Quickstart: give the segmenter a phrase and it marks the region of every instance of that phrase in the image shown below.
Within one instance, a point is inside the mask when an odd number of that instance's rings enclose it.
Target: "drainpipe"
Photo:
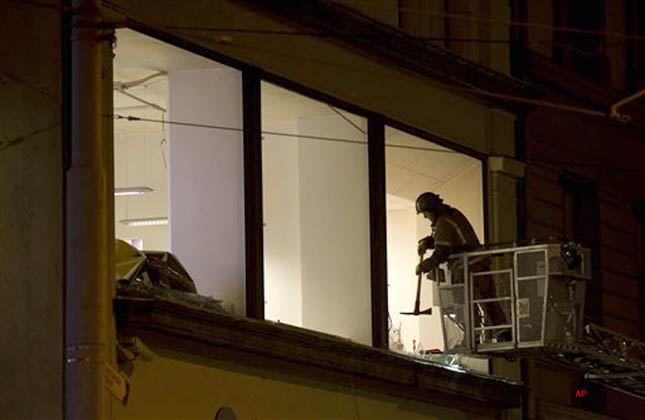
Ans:
[[[108,238],[108,210],[106,172],[111,155],[107,157],[102,117],[101,77],[100,0],[72,0],[73,10],[71,48],[72,63],[71,92],[71,147],[70,166],[66,175],[66,240],[65,363],[65,419],[102,419],[106,417],[106,395],[104,384],[109,297],[107,293],[110,237]]]

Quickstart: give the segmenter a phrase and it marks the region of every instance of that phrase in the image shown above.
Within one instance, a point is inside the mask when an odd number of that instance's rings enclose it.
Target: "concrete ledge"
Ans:
[[[368,391],[491,415],[505,409],[519,406],[523,389],[522,384],[479,374],[454,371],[440,365],[427,363],[390,352],[355,343],[338,337],[271,322],[242,318],[190,308],[177,303],[157,300],[120,297],[114,301],[118,335],[138,337],[148,345],[214,359],[231,361],[242,365],[274,370],[327,382],[346,382],[349,375],[356,387]]]

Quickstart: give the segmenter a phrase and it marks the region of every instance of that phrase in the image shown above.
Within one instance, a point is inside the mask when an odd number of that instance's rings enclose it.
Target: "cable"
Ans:
[[[212,129],[240,132],[244,132],[244,128],[238,128],[204,124],[193,123],[151,119],[132,116],[125,116],[117,114],[105,115],[105,117],[112,117],[115,119],[125,120],[133,122],[148,122]],[[553,164],[595,168],[629,172],[641,172],[645,173],[645,168],[634,168],[582,162],[559,160],[541,159],[529,158],[528,161],[534,163],[549,163]],[[366,145],[368,143],[352,140],[339,138],[308,135],[269,131],[262,131],[262,134],[271,135],[294,138],[299,138],[347,143]],[[456,154],[464,154],[454,150],[389,144],[385,143],[385,148],[391,148],[415,150],[426,152],[430,152]],[[511,156],[505,156],[514,160],[515,158]]]
[[[404,37],[416,40],[429,42],[436,41],[455,43],[466,43],[499,44],[508,45],[514,42],[509,39],[469,38],[426,36],[415,35],[408,32],[402,33],[359,33],[329,34],[313,31],[276,30],[260,29],[236,28],[225,28],[198,26],[166,26],[162,29],[190,32],[216,32],[226,34],[231,33],[257,35],[286,36],[298,36],[322,38],[360,38],[367,39],[400,38]],[[563,48],[569,48],[584,55],[590,56],[594,56],[600,53],[610,45],[622,47],[624,43],[623,41],[606,42],[599,46],[597,50],[590,52],[565,42],[550,40],[542,40],[538,41],[533,41],[524,48],[529,48],[540,45],[551,45]]]
[[[16,145],[19,143],[32,138],[44,132],[54,129],[60,125],[60,121],[58,121],[46,127],[37,129],[31,132],[24,135],[13,138],[12,139],[0,140],[0,151],[7,149]]]
[[[300,138],[316,140],[323,140],[344,143],[367,145],[367,141],[360,141],[347,139],[343,139],[331,137],[318,136],[269,131],[262,131],[262,134],[294,138]],[[238,128],[214,125],[194,123],[171,121],[165,121],[165,124],[202,128],[214,129],[228,131],[243,132],[244,128]],[[137,121],[161,123],[164,121],[153,119],[130,116],[124,116],[117,114],[112,115],[116,119],[123,119],[129,121]]]
[[[560,104],[547,101],[487,91],[480,89],[475,86],[463,87],[439,82],[435,80],[435,83],[449,90],[473,93],[477,95],[486,96],[493,98],[530,105],[539,106],[579,113],[591,116],[601,117],[605,118],[609,116],[606,112],[589,108],[579,107],[574,105]],[[227,42],[228,47],[248,49],[276,55],[275,51],[269,51],[265,49],[234,44]],[[156,26],[156,27],[165,30],[172,28],[176,30],[186,30],[190,29],[205,30],[209,28],[205,27],[191,27],[171,26]],[[109,0],[105,0],[106,7],[114,7]],[[620,118],[616,120],[626,123],[627,118]],[[201,38],[211,43],[214,40],[207,38]],[[301,60],[303,57],[293,57]],[[357,71],[364,71],[364,69],[357,69]],[[149,25],[148,26],[153,27],[156,25]],[[192,36],[196,39],[200,38]]]
[[[368,5],[373,9],[377,9],[421,15],[425,15],[456,20],[474,21],[475,22],[508,26],[512,26],[534,28],[585,35],[592,35],[631,40],[645,41],[645,36],[628,34],[624,33],[607,31],[602,31],[565,26],[497,19],[485,17],[477,15],[445,12],[433,10],[420,9],[405,7],[399,7],[375,6],[373,3],[364,1],[354,1],[354,3]],[[63,6],[58,6],[35,1],[19,0],[0,0],[0,2],[17,4],[21,5],[61,11],[74,11],[74,8]],[[203,27],[164,26],[165,29],[206,31],[210,30],[217,31],[225,31],[230,32],[235,30],[239,32],[246,31],[243,29],[222,29]],[[465,42],[495,42],[497,40],[473,39]],[[106,6],[113,9],[117,6],[108,1],[105,1]],[[261,30],[248,30],[248,32],[260,33]],[[276,34],[280,31],[264,31],[268,33]],[[289,34],[287,30],[284,34]],[[292,33],[301,35],[302,33]]]
[[[357,0],[353,3],[367,5],[376,10],[386,10],[396,12],[401,12],[410,14],[423,15],[450,19],[455,20],[460,20],[513,27],[521,27],[551,30],[557,32],[561,32],[584,35],[594,35],[615,38],[645,41],[645,36],[635,35],[617,32],[593,30],[567,26],[546,24],[542,23],[527,22],[499,19],[470,14],[446,12],[434,10],[412,8],[406,7],[398,7],[378,6],[371,2]]]
[[[507,39],[458,38],[419,36],[408,33],[369,33],[349,32],[342,34],[327,34],[316,31],[273,30],[267,29],[229,28],[224,28],[201,26],[166,26],[162,28],[167,30],[207,32],[237,33],[239,34],[262,35],[287,36],[298,36],[322,38],[355,37],[353,38],[372,38],[379,39],[391,37],[402,37],[411,38],[424,41],[442,41],[471,43],[493,43],[508,44],[512,42]]]
[[[344,34],[327,34],[311,31],[272,30],[258,29],[230,28],[201,27],[181,26],[165,26],[165,30],[208,32],[219,32],[224,34],[235,33],[258,35],[289,36],[300,36],[322,38],[360,38],[367,39],[400,38],[404,36],[419,41],[429,42],[438,41],[452,43],[502,44],[509,45],[514,42],[509,39],[463,38],[422,36],[414,35],[409,33],[401,34],[348,33]],[[595,51],[588,51],[568,43],[554,40],[549,41],[545,40],[541,41],[534,41],[523,48],[530,49],[535,46],[546,45],[550,45],[562,48],[567,48],[589,57],[596,56],[602,53],[610,45],[622,47],[622,42],[606,42],[598,47]]]
[[[580,113],[592,116],[607,117],[608,115],[604,112],[597,110],[570,105],[553,103],[546,101],[486,91],[475,87],[469,88],[450,85],[444,83],[436,82],[448,89],[474,93],[480,95],[492,97],[530,105],[540,106]],[[522,26],[528,26],[550,28],[555,30],[572,32],[573,33],[589,33],[594,32],[617,35],[625,35],[623,34],[583,30],[582,32],[573,28],[562,27],[540,24],[534,24],[522,22],[502,21],[495,19],[485,18],[459,14],[404,8],[400,8],[397,10],[408,12],[414,11],[434,16],[447,17],[453,19],[463,19],[484,21],[494,23],[504,23],[509,25],[516,24]],[[205,27],[193,27],[165,26],[166,29],[188,30],[190,29],[203,31],[210,29]],[[25,3],[12,0],[0,0],[7,2],[18,3],[35,6],[47,6],[43,4],[34,2]],[[294,33],[284,31],[281,33]],[[645,41],[645,36],[640,38]],[[122,90],[121,93],[126,94]]]
[[[115,91],[121,94],[146,105],[154,109],[158,110],[162,112],[166,112],[166,109],[155,104],[151,102],[145,100],[141,98],[122,89],[116,89]]]
[[[111,117],[117,120],[126,120],[132,122],[149,122],[191,127],[212,129],[239,132],[243,132],[244,128],[239,128],[215,125],[173,121],[145,118],[128,115],[126,116],[118,114],[106,114],[105,117]],[[302,134],[298,134],[270,131],[262,131],[262,134],[293,138],[299,138],[315,140],[321,140],[354,144],[367,145],[367,141],[360,141],[331,137],[317,136]],[[460,152],[448,149],[427,148],[411,146],[397,145],[386,144],[386,147],[445,153],[454,153],[459,154]]]
[[[586,35],[594,35],[632,40],[645,41],[645,37],[641,36],[607,31],[599,31],[563,26],[495,19],[478,16],[454,13],[450,13],[410,8],[372,7],[408,13],[414,13],[457,20],[463,20],[484,23],[533,28],[547,29],[559,32],[565,32]],[[593,116],[608,117],[607,113],[597,110],[533,99],[485,91],[480,89],[459,87],[436,82],[452,90],[459,90],[516,102],[559,109]],[[164,26],[166,30],[238,32],[265,34],[322,36],[322,34],[288,31],[277,31],[231,28]],[[0,0],[2,2],[62,11],[73,11],[71,7],[59,6],[33,1],[17,0]],[[506,40],[482,39],[465,39],[438,37],[415,37],[420,39],[456,42],[511,43]],[[242,130],[228,127],[222,127],[144,119],[130,116],[126,117],[115,115],[116,119],[126,119],[130,121],[142,121],[157,122],[227,130]],[[366,144],[357,141],[273,132],[264,132],[265,134],[282,136]],[[3,74],[3,78],[22,84],[54,100],[53,95],[33,86]],[[52,127],[47,127],[28,136],[3,142],[2,148],[6,148],[15,143]],[[453,152],[445,150],[418,148],[411,146],[402,146],[386,145],[386,147],[395,147],[440,152]],[[586,166],[603,167],[599,165],[557,161],[551,163],[569,164],[580,166]],[[606,169],[633,171],[641,171],[640,169],[615,167],[607,166]],[[592,53],[581,50],[579,52],[591,55],[597,55],[600,51]],[[366,34],[348,34],[352,36],[377,36]],[[578,50],[577,48],[568,44],[561,45]],[[359,1],[358,3],[373,5],[372,3]],[[557,43],[541,41],[540,43]]]
[[[332,106],[328,104],[326,104],[328,107],[343,119],[351,125],[358,131],[365,136],[366,132],[366,131],[348,118],[348,117],[341,113],[339,110]]]
[[[459,86],[449,84],[435,80],[431,82],[448,90],[463,92],[500,99],[513,102],[562,110],[579,113],[587,115],[605,118],[609,117],[608,112],[594,109],[558,103],[512,95],[505,94],[487,91],[473,86]],[[272,53],[270,51],[256,47],[242,46],[231,43],[231,47]],[[328,65],[337,66],[337,63],[330,63],[317,60],[319,63],[323,63]],[[301,60],[302,57],[291,56],[292,58]],[[289,55],[283,54],[281,55],[286,57]]]
[[[609,118],[609,113],[601,110],[594,109],[536,99],[487,91],[472,85],[468,86],[459,86],[438,81],[433,79],[433,83],[449,90],[469,93],[523,104],[550,108],[573,112],[596,117]],[[272,51],[254,46],[234,44],[228,44],[229,47],[267,53],[276,55],[275,51]],[[280,53],[282,57],[302,60],[302,57],[283,53]],[[321,60],[315,60],[319,63],[338,67],[338,63],[332,63]],[[625,123],[636,125],[632,120],[628,119],[623,120],[619,118],[615,120]],[[201,39],[212,43],[212,39],[197,37],[191,36],[195,39]],[[348,68],[353,70],[351,67],[343,66]],[[356,71],[362,71],[357,68]]]
[[[417,12],[416,14],[448,19],[472,21],[482,23],[521,27],[534,28],[581,35],[592,36],[599,36],[610,38],[645,41],[645,36],[616,32],[595,30],[564,26],[539,23],[503,20],[467,14],[449,13],[430,10],[426,10],[406,8],[400,8],[399,11],[413,11]],[[313,31],[309,32],[282,30],[251,29],[245,28],[220,28],[204,26],[177,26],[167,25],[162,27],[167,30],[197,31],[204,32],[230,32],[254,34],[297,36],[338,37],[338,34],[328,35]],[[342,34],[339,36],[369,37],[378,38],[397,36],[415,37],[415,36],[408,33],[392,34],[349,33]],[[472,38],[468,42],[511,42],[504,40],[491,40]],[[393,10],[395,9],[384,7],[373,7],[376,8]],[[423,37],[416,37],[422,39],[426,39]]]
[[[33,91],[37,92],[46,97],[54,103],[59,105],[61,101],[58,101],[56,96],[36,86],[23,81],[13,76],[11,76],[5,73],[0,73],[0,85],[1,85],[10,81],[21,85],[33,90]]]
[[[165,113],[163,112],[161,113],[162,133],[162,139],[160,142],[160,147],[164,166],[167,170],[167,161],[164,148],[165,144],[167,144],[165,125]]]
[[[146,82],[156,78],[167,76],[167,73],[164,71],[159,71],[144,77],[130,81],[123,82],[121,81],[114,81],[113,86],[115,90],[126,90],[143,84]]]
[[[577,166],[583,168],[591,168],[603,170],[603,169],[622,172],[645,173],[645,168],[625,167],[610,165],[601,164],[595,163],[589,163],[572,161],[568,161],[553,159],[539,159],[529,158],[527,162],[539,163],[543,163],[559,165]]]

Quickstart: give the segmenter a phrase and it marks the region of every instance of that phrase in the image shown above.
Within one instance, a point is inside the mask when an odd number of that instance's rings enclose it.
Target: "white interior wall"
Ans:
[[[367,151],[366,136],[336,115],[330,116],[301,118],[298,122],[298,129],[301,133],[361,141],[366,144],[355,144],[316,140],[300,139],[298,146],[300,195],[300,220],[303,327],[347,337],[355,341],[366,344],[371,344],[371,307],[369,265],[369,217]]]
[[[265,308],[265,319],[302,326],[302,302],[300,244],[300,209],[298,163],[298,141],[293,138],[268,135],[264,135],[262,144],[263,180],[264,256]],[[296,133],[296,121],[283,122],[263,121],[264,131],[285,132]]]
[[[243,135],[239,132],[171,125],[169,129],[170,207],[171,249],[194,279],[199,293],[224,300],[224,306],[238,314],[245,314],[243,154]],[[228,67],[206,70],[177,71],[168,73],[169,87],[168,109],[169,120],[242,128],[242,106],[241,73]]]
[[[137,227],[129,227],[119,222],[124,219],[135,218],[168,217],[168,170],[164,163],[163,153],[167,153],[167,147],[161,144],[164,134],[161,124],[157,123],[119,121],[115,123],[114,152],[115,172],[115,188],[146,186],[150,187],[154,191],[138,196],[115,196],[115,236],[126,241],[133,238],[142,238],[144,250],[170,250],[168,225]],[[135,116],[159,119],[161,114],[156,111],[144,110],[128,111],[127,113]]]
[[[264,83],[263,88],[263,130],[339,138],[364,142],[360,145],[302,138],[297,138],[264,134],[263,147],[263,172],[265,279],[265,315],[269,319],[346,337],[365,344],[371,344],[371,308],[369,286],[369,226],[366,135],[340,117],[326,105]],[[365,120],[352,115],[346,115],[365,131]]]
[[[414,272],[415,267],[418,261],[416,257],[417,239],[417,232],[416,217],[414,208],[388,210],[386,219],[387,225],[388,298],[389,313],[392,325],[391,336],[400,328],[401,341],[404,346],[403,351],[411,352],[415,344],[413,340],[418,342],[420,334],[419,327],[419,320],[416,316],[403,315],[399,312],[406,311],[412,311],[417,284],[417,278]],[[398,338],[397,334],[394,339]]]

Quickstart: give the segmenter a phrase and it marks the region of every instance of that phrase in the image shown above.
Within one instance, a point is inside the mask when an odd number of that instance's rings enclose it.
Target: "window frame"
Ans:
[[[246,317],[264,320],[264,272],[261,128],[261,82],[265,81],[293,92],[347,111],[366,119],[368,124],[368,167],[370,254],[370,285],[372,329],[372,347],[385,349],[389,347],[387,285],[387,273],[385,163],[385,127],[389,126],[420,138],[452,149],[482,161],[482,181],[484,229],[484,241],[489,242],[489,197],[487,155],[434,134],[413,127],[402,122],[358,106],[297,82],[235,59],[193,42],[130,19],[124,27],[192,53],[242,71],[243,120],[245,240],[245,265]]]

